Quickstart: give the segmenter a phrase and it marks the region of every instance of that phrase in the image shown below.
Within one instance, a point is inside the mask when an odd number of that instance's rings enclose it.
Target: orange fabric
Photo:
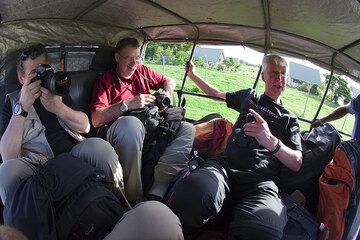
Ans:
[[[207,157],[213,157],[220,153],[224,151],[226,146],[227,140],[232,130],[233,124],[228,120],[224,118],[220,118],[215,120],[195,125],[195,137],[193,146],[194,150],[197,150],[202,156]]]
[[[355,187],[355,178],[349,161],[345,152],[341,148],[337,148],[333,159],[326,167],[324,173],[320,176],[319,181],[320,192],[317,217],[320,222],[328,224],[330,231],[329,239],[342,239],[345,228],[344,212],[348,208],[350,196]],[[337,179],[337,184],[332,183],[333,179]]]

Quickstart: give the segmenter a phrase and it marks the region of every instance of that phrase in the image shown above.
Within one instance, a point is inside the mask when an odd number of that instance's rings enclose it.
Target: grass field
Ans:
[[[235,91],[241,89],[252,88],[259,68],[243,65],[238,72],[234,72],[218,71],[213,69],[197,68],[195,71],[215,87],[223,91]],[[294,113],[299,117],[311,120],[314,116],[322,98],[313,95],[309,95],[294,88],[288,86],[282,98],[283,103],[287,109]],[[186,101],[186,117],[193,119],[198,119],[210,113],[216,112],[234,122],[238,116],[237,112],[226,107],[224,102],[214,100],[195,96],[185,95]],[[177,83],[176,89],[180,89],[184,76],[184,67],[180,66],[145,64],[155,70],[175,79]],[[333,125],[339,130],[351,134],[354,122],[354,115],[348,115],[342,119],[332,122]],[[190,92],[201,93],[203,92],[187,77],[183,90]],[[329,113],[338,106],[332,103],[325,101],[319,116],[323,116]],[[301,131],[309,130],[309,124],[301,120],[300,125]],[[257,91],[261,94],[264,90],[264,83],[260,80]],[[306,103],[306,110],[304,114],[305,107]],[[174,99],[178,99],[174,95]]]

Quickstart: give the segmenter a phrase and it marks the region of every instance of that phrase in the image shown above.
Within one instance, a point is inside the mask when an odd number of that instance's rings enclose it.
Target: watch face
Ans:
[[[128,108],[126,104],[124,103],[123,102],[120,106],[120,111],[125,112],[129,109]]]
[[[20,103],[16,103],[14,106],[14,107],[13,111],[15,115],[19,115],[20,114],[22,110],[21,105]]]

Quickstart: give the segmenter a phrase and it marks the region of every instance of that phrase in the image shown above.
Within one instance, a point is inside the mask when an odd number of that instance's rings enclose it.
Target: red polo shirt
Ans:
[[[165,76],[154,71],[148,67],[142,65],[138,65],[137,68],[131,78],[127,79],[120,77],[116,74],[115,69],[110,70],[103,73],[100,78],[95,85],[91,105],[91,111],[97,110],[103,107],[107,107],[111,105],[127,99],[131,98],[140,94],[150,94],[150,89],[154,90],[158,90],[164,84],[165,80]]]

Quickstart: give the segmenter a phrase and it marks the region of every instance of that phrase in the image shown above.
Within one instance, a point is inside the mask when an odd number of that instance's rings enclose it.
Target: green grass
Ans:
[[[246,88],[252,88],[258,72],[258,68],[242,65],[239,72],[218,71],[213,69],[208,69],[197,67],[196,72],[208,81],[212,85],[222,91],[235,91]],[[193,119],[198,119],[210,113],[214,112],[219,113],[233,122],[239,117],[237,112],[226,107],[225,103],[220,101],[189,95],[185,95],[186,101],[186,117]],[[313,118],[320,104],[321,98],[313,95],[309,95],[294,88],[288,87],[282,97],[282,101],[286,108],[298,116],[309,120]],[[184,78],[184,67],[180,66],[145,64],[153,69],[166,75],[176,80],[177,85],[176,89],[180,89]],[[347,116],[331,123],[339,130],[351,134],[355,118],[352,114]],[[187,77],[184,87],[184,91],[202,93],[202,91]],[[319,116],[323,116],[333,111],[338,105],[325,101]],[[300,120],[300,127],[302,131],[309,130],[309,124]],[[264,83],[260,80],[257,91],[261,94],[264,90]],[[305,104],[308,97],[305,114],[303,115]]]

